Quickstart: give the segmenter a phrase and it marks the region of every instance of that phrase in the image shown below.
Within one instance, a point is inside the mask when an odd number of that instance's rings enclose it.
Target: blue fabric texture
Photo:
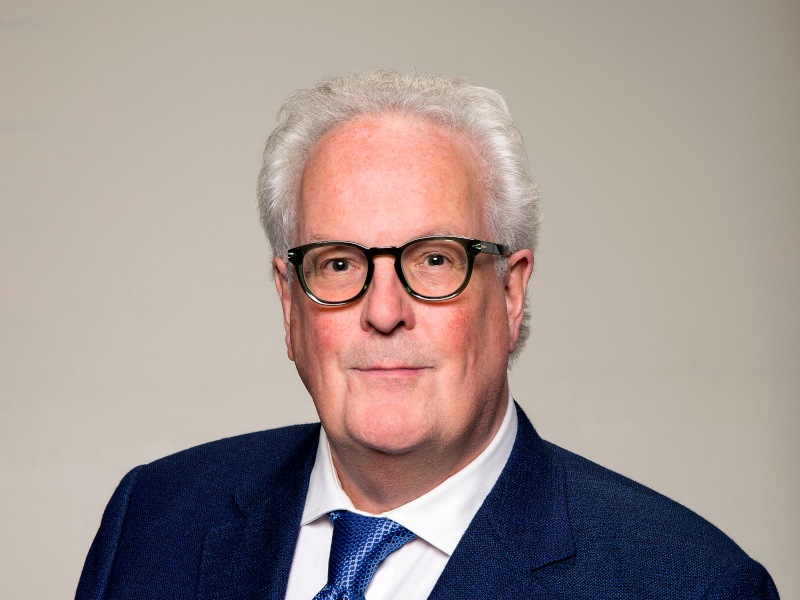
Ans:
[[[622,600],[663,599],[734,600],[779,598],[769,573],[719,530],[688,509],[639,484],[542,440],[518,407],[519,429],[509,461],[452,555],[430,596],[431,600],[497,599]],[[109,503],[80,578],[77,600],[197,599],[201,600],[284,599],[285,592],[319,437],[319,424],[291,427],[240,436],[196,447],[138,468],[125,477]]]
[[[390,554],[414,538],[414,534],[401,525],[387,518],[365,516],[346,511],[334,511],[328,515],[334,526],[329,562],[328,582],[313,600],[364,600],[364,594],[379,564]]]

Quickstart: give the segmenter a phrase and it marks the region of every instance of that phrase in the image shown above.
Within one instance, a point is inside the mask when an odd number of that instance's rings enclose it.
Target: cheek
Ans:
[[[300,309],[293,312],[291,322],[291,343],[297,369],[307,387],[312,394],[325,389],[324,386],[332,384],[331,377],[331,365],[335,366],[341,350],[347,343],[347,335],[352,326],[345,323],[344,315],[335,309],[315,310],[316,306],[308,307],[306,302]]]
[[[486,370],[507,359],[509,334],[504,301],[500,296],[487,294],[472,304],[473,310],[465,311],[457,317],[457,326],[462,333],[462,342],[461,351],[465,353],[469,362],[467,366],[477,374],[484,374]]]
[[[435,329],[432,333],[430,339],[435,340],[442,353],[448,357],[453,370],[451,376],[461,382],[475,372],[485,360],[487,352],[495,346],[488,337],[495,335],[496,322],[492,314],[492,308],[488,302],[470,301],[448,307],[447,313],[435,314],[430,321]]]

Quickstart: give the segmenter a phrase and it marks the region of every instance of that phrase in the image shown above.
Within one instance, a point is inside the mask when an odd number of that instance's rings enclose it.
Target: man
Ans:
[[[399,598],[778,598],[769,574],[716,528],[683,507],[635,483],[541,440],[508,394],[507,361],[525,342],[525,291],[532,271],[539,218],[537,195],[518,134],[499,94],[457,79],[380,71],[330,80],[291,96],[279,114],[279,125],[267,142],[259,189],[261,213],[274,251],[274,278],[283,309],[288,354],[313,398],[322,425],[297,426],[243,436],[200,446],[136,469],[124,479],[108,506],[79,584],[78,598],[263,598],[314,599]]]

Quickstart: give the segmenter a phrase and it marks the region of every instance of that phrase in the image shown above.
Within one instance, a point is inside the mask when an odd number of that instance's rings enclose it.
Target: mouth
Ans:
[[[431,368],[427,366],[423,366],[403,364],[377,364],[375,365],[366,365],[357,367],[352,369],[358,373],[373,377],[390,378],[407,378],[416,377]]]

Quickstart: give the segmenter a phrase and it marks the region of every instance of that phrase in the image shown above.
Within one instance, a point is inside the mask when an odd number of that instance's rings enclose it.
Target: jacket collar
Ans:
[[[575,549],[569,522],[566,491],[562,469],[549,447],[538,435],[521,409],[516,405],[518,420],[517,435],[511,455],[497,482],[460,541],[430,596],[430,600],[460,599],[465,597],[504,598],[530,597],[536,590],[535,571],[574,556]],[[295,453],[279,471],[259,475],[236,491],[234,498],[239,514],[230,522],[211,530],[205,539],[197,596],[200,600],[258,598],[283,600],[293,557],[320,431],[317,427],[310,429]]]
[[[511,598],[528,597],[538,589],[533,572],[574,556],[575,548],[569,521],[565,484],[562,469],[549,447],[538,435],[521,409],[516,405],[519,422],[516,441],[506,467],[453,554],[430,596],[431,600],[471,597]]]
[[[311,470],[313,466],[319,435],[319,426],[309,429],[297,450],[279,470],[259,474],[236,490],[233,498],[239,512],[233,520],[208,532],[204,543],[197,595],[198,600],[256,598],[283,600],[296,543]]]

